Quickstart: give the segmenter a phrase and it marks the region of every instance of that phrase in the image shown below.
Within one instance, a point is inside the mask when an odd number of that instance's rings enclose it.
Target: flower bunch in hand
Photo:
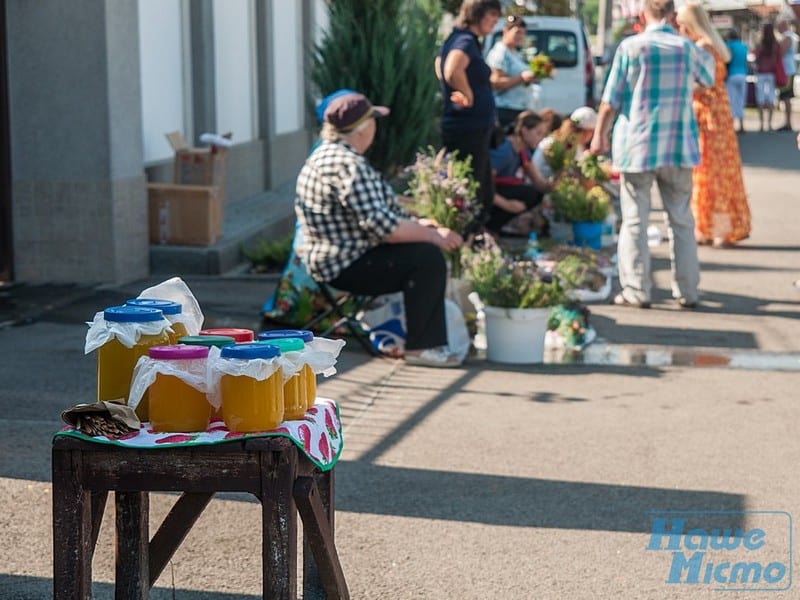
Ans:
[[[540,52],[530,60],[529,67],[533,74],[536,81],[540,81],[554,77],[556,70],[549,56]]]

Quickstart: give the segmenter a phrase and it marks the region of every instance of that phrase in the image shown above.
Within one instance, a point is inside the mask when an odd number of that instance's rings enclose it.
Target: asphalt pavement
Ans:
[[[510,367],[471,357],[461,369],[443,370],[409,367],[400,361],[371,358],[353,346],[343,353],[338,374],[320,384],[320,394],[341,403],[345,449],[336,471],[336,541],[353,599],[629,599],[763,598],[756,588],[772,591],[770,598],[800,598],[792,579],[800,564],[796,552],[798,503],[800,348],[800,292],[791,283],[800,277],[800,228],[796,216],[800,160],[793,133],[748,133],[740,137],[753,218],[753,236],[734,249],[701,248],[701,308],[681,311],[669,297],[669,269],[666,243],[654,248],[654,308],[643,310],[599,304],[590,306],[599,337],[581,361]],[[83,354],[85,323],[99,309],[125,299],[158,280],[98,288],[72,287],[10,290],[0,308],[0,599],[49,599],[52,583],[50,440],[64,407],[94,398],[95,358]],[[227,493],[213,500],[156,584],[151,598],[240,600],[260,597],[260,509],[253,498]],[[184,277],[205,312],[207,326],[260,327],[258,309],[276,285],[273,277],[239,275],[224,277]],[[114,548],[110,502],[93,563],[96,598],[113,598]],[[171,494],[152,494],[151,522],[155,527],[176,498]],[[704,531],[733,529],[724,549],[709,543]],[[750,565],[744,577],[729,583],[736,563]],[[663,212],[655,210],[651,221],[663,228]]]

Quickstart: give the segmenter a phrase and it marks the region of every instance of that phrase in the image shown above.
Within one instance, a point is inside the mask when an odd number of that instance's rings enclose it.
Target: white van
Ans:
[[[594,65],[584,29],[580,20],[568,17],[544,16],[525,16],[526,30],[526,39],[519,51],[527,62],[536,54],[543,53],[549,56],[557,70],[554,78],[540,82],[538,97],[530,108],[551,108],[566,116],[581,105],[594,106]],[[493,33],[487,36],[484,42],[484,53],[486,56],[495,43],[501,40],[504,21],[501,19]]]

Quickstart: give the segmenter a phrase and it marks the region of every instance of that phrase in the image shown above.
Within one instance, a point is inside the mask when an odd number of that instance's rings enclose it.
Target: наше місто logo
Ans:
[[[648,513],[651,525],[646,550],[664,558],[661,562],[666,584],[694,585],[727,591],[774,591],[790,589],[792,582],[792,519],[789,513],[781,511],[652,511]]]

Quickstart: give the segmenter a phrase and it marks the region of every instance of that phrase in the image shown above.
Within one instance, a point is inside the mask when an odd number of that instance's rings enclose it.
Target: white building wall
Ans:
[[[174,154],[171,148],[164,135],[173,131],[186,131],[185,126],[189,120],[185,81],[184,46],[185,25],[184,4],[182,0],[138,0],[140,70],[142,97],[142,118],[144,161],[149,163],[170,158]]]
[[[271,19],[272,31],[274,82],[274,95],[272,103],[274,107],[274,133],[278,135],[297,131],[303,127],[304,104],[303,83],[303,59],[302,8],[300,2],[273,2]]]
[[[255,5],[253,0],[213,0],[217,133],[233,132],[233,143],[239,143],[255,139],[257,131],[256,99],[257,95],[255,49]]]

